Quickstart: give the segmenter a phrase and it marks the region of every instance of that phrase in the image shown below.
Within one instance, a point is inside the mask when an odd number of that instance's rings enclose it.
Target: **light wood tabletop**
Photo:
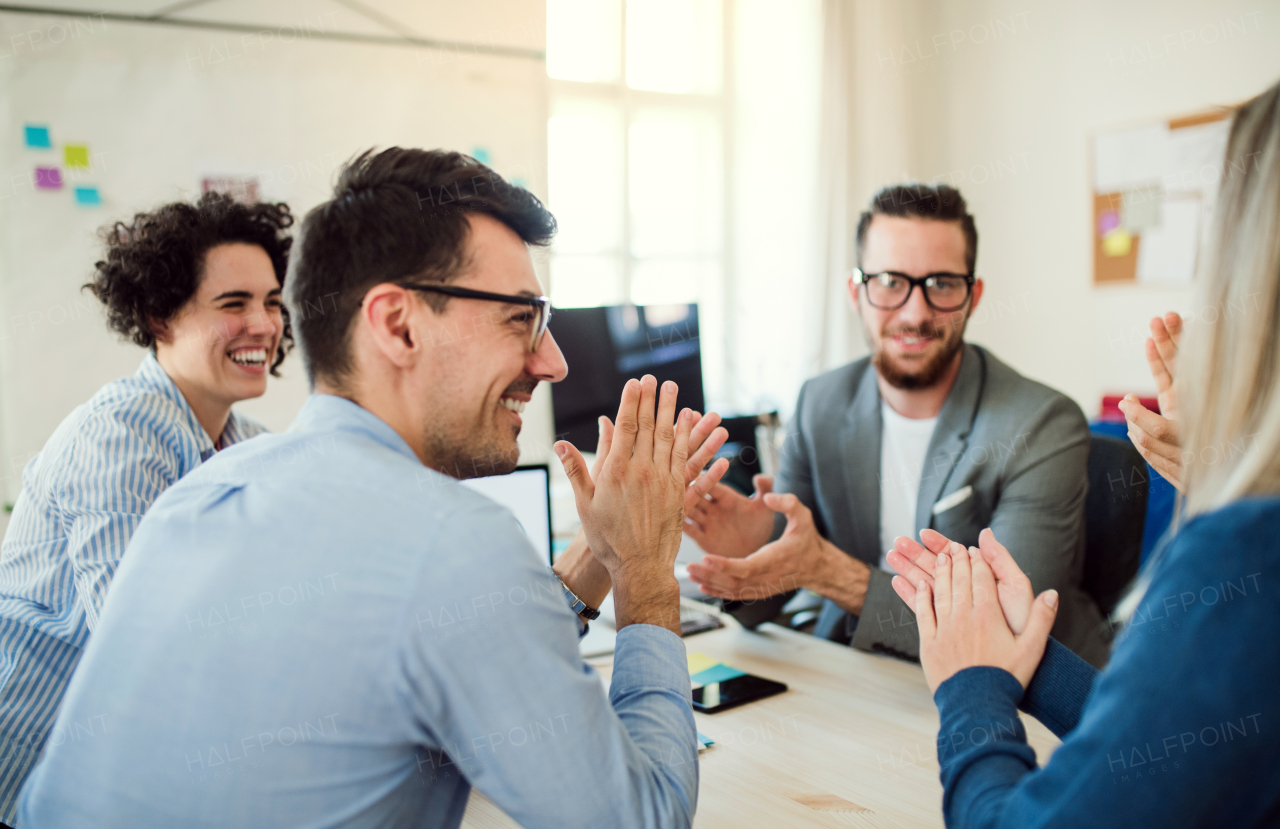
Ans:
[[[943,827],[936,746],[939,719],[919,666],[890,657],[858,651],[770,624],[750,633],[730,620],[726,628],[688,637],[684,640],[689,653],[701,653],[747,672],[788,684],[788,692],[712,715],[695,714],[698,730],[717,743],[700,754],[700,792],[694,827],[736,829],[751,827]],[[517,825],[478,791],[473,793],[462,825],[471,829],[493,829]],[[1023,714],[1030,741],[1042,765],[1059,742],[1042,724]],[[612,658],[588,660],[607,678]]]

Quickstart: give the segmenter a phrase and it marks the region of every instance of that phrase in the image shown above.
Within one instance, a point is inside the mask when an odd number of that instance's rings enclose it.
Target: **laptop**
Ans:
[[[550,487],[550,470],[547,464],[520,465],[512,472],[506,475],[464,479],[460,483],[490,498],[509,510],[524,530],[534,547],[548,564],[552,564],[552,535]]]
[[[505,507],[513,514],[535,548],[549,565],[553,562],[552,530],[550,506],[550,470],[547,464],[522,465],[507,475],[465,479],[460,482]],[[612,596],[607,596],[601,608],[601,618],[590,626],[588,634],[580,643],[580,653],[585,657],[607,654],[613,651],[616,634],[613,628]],[[686,602],[681,605],[681,635],[687,635],[724,626],[714,615],[700,612],[693,603]],[[689,583],[686,575],[682,582],[682,593],[689,595]],[[700,559],[700,551],[693,545],[696,556],[682,556],[690,560]],[[683,540],[686,545],[693,544],[686,536]],[[677,575],[685,568],[677,564]],[[699,595],[694,585],[691,596]]]

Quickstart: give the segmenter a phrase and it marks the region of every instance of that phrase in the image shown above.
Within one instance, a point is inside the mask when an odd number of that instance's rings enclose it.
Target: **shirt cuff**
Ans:
[[[610,698],[615,701],[638,691],[668,690],[692,702],[692,688],[684,642],[681,638],[666,628],[645,624],[631,624],[622,628],[617,634],[610,685]]]

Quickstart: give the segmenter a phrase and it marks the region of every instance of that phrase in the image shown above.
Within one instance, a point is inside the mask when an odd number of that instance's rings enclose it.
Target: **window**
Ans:
[[[722,359],[706,345],[724,341],[721,303],[725,242],[726,32],[720,0],[548,0],[547,69],[552,82],[548,135],[548,204],[561,225],[550,259],[550,293],[557,307],[579,307],[631,302],[643,305],[698,302],[704,345],[704,381],[710,399],[718,398]]]
[[[789,411],[801,381],[814,372],[813,343],[821,341],[819,296],[832,275],[821,273],[818,254],[829,243],[819,230],[817,189],[823,16],[819,0],[547,0],[547,68],[550,75],[548,201],[562,228],[551,251],[549,292],[558,307],[633,303],[646,305],[698,302],[705,395],[709,405],[727,412]]]

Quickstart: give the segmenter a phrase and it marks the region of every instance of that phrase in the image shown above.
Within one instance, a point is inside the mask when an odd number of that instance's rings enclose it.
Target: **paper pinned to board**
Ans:
[[[1169,198],[1162,204],[1160,224],[1143,232],[1137,258],[1136,282],[1150,284],[1189,284],[1194,273],[1199,240],[1202,203],[1198,197]]]
[[[1094,154],[1094,192],[1109,193],[1128,190],[1161,182],[1170,164],[1170,131],[1167,124],[1161,123],[1147,127],[1102,134],[1095,137]]]
[[[1140,233],[1161,224],[1161,209],[1164,202],[1164,191],[1160,188],[1144,188],[1123,192],[1121,202],[1121,225],[1132,233]]]
[[[1171,130],[1169,134],[1169,165],[1164,182],[1167,189],[1177,191],[1198,191],[1206,194],[1206,203],[1212,204],[1222,173],[1230,127],[1230,120],[1223,120]]]
[[[1114,230],[1121,227],[1122,224],[1119,211],[1115,210],[1103,210],[1099,217],[1099,225],[1098,230],[1099,236],[1104,236]]]
[[[1121,257],[1128,256],[1131,250],[1133,238],[1129,231],[1123,228],[1118,228],[1106,234],[1102,240],[1102,249],[1105,256],[1112,257]]]

